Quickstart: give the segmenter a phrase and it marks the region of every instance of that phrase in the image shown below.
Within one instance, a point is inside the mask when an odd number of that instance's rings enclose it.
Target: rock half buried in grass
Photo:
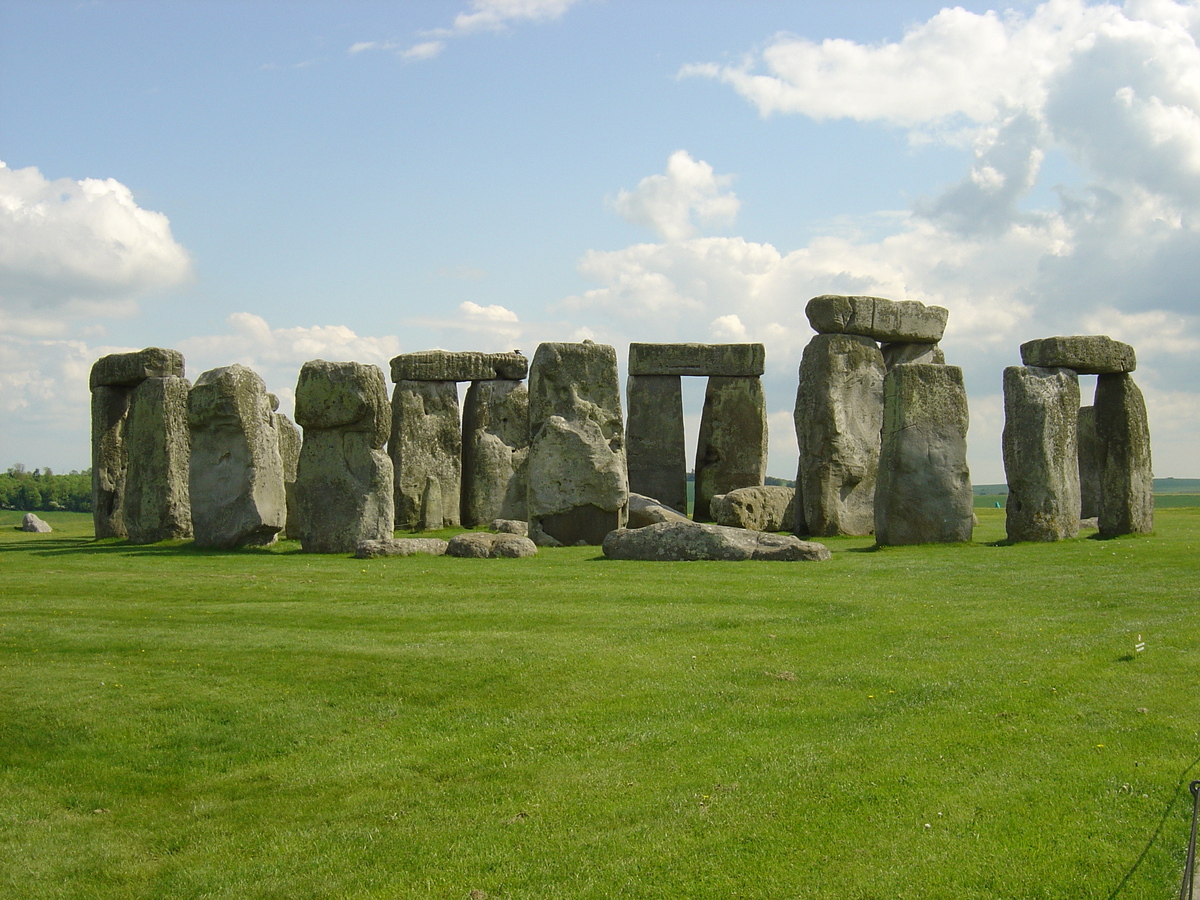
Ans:
[[[448,544],[445,540],[434,538],[385,538],[376,540],[367,540],[360,542],[355,552],[355,558],[366,559],[382,557],[422,555],[440,556],[446,554]]]
[[[446,553],[450,556],[466,558],[517,558],[530,557],[537,554],[537,546],[527,537],[507,533],[471,532],[457,535],[450,540]]]
[[[26,513],[23,519],[21,529],[23,532],[34,533],[52,533],[52,527],[33,513]]]
[[[629,515],[627,527],[632,528],[640,528],[662,522],[682,522],[687,523],[691,521],[688,517],[677,510],[652,498],[636,493],[630,493],[629,498]]]
[[[602,547],[605,556],[611,559],[657,561],[686,561],[707,560],[730,561],[756,560],[795,561],[818,561],[831,559],[830,549],[819,543],[803,541],[791,535],[779,535],[703,523],[662,522],[639,529],[617,529],[605,537]]]

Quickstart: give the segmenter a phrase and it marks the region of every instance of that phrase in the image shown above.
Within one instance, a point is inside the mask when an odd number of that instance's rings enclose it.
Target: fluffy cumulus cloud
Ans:
[[[678,150],[669,157],[665,173],[644,178],[635,190],[619,192],[614,202],[614,209],[629,222],[650,227],[667,241],[678,241],[693,236],[697,230],[694,219],[702,223],[732,222],[738,211],[739,201],[732,191],[725,191],[732,180],[730,176],[717,176],[707,162],[694,160],[686,150]]]
[[[0,330],[25,335],[61,335],[70,320],[85,316],[124,316],[136,311],[136,299],[149,292],[175,286],[190,278],[191,268],[187,252],[174,240],[166,215],[140,208],[128,187],[113,179],[47,179],[37,168],[12,169],[0,162]]]

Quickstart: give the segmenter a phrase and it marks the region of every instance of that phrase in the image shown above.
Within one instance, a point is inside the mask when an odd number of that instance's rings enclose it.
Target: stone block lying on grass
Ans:
[[[702,523],[663,522],[638,529],[618,529],[607,535],[602,545],[605,556],[612,559],[656,561],[688,561],[705,560],[738,561],[746,560],[813,561],[827,560],[832,557],[828,548],[819,543],[803,541],[791,535],[778,535]]]
[[[354,558],[365,559],[382,557],[422,555],[441,556],[447,553],[448,541],[435,538],[383,538],[385,539],[363,541],[358,544]]]
[[[641,528],[661,522],[690,522],[687,516],[653,498],[632,492],[629,496],[629,510],[628,527],[632,529]]]
[[[489,530],[493,532],[519,535],[524,537],[528,535],[528,523],[520,520],[496,518],[492,520],[489,526]]]
[[[762,485],[742,488],[714,496],[709,504],[712,517],[718,525],[765,532],[791,531],[794,515],[795,488],[777,485]]]
[[[505,533],[479,532],[471,532],[457,535],[450,540],[446,553],[450,556],[466,558],[517,558],[530,557],[537,554],[537,547],[528,537]]]
[[[22,520],[21,531],[31,533],[52,533],[52,527],[33,513],[26,513]]]

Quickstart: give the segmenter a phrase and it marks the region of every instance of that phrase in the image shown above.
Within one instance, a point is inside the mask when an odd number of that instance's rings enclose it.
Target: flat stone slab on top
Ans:
[[[762,343],[716,344],[686,343],[631,343],[629,349],[629,374],[633,376],[668,375],[742,377],[758,377],[764,373],[765,349]]]
[[[528,359],[518,352],[500,353],[486,353],[470,351],[456,352],[437,350],[430,350],[398,355],[391,360],[391,379],[394,384],[403,381],[455,381],[522,380],[528,374]]]
[[[1136,358],[1134,349],[1129,345],[1104,335],[1083,335],[1079,336],[1057,336],[1030,341],[1022,344],[1020,348],[1023,365],[1044,368],[1069,368],[1080,374],[1093,375],[1127,373],[1136,370]]]
[[[178,350],[151,347],[135,352],[112,354],[102,357],[93,364],[90,374],[90,389],[94,390],[100,386],[135,386],[152,377],[184,377],[184,358]]]
[[[948,316],[948,310],[942,307],[926,305],[917,301],[897,301],[868,296],[822,295],[809,300],[805,311],[813,329],[821,334],[850,334],[863,336],[884,342],[935,343],[942,339]]]

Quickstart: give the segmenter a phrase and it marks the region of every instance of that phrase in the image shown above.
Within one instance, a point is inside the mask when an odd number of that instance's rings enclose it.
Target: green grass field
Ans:
[[[378,559],[302,555],[295,544],[237,553],[92,541],[87,515],[45,514],[57,532],[33,536],[13,530],[21,514],[0,511],[0,896],[18,898],[481,898],[1172,898],[1178,893],[1191,814],[1186,782],[1200,775],[1200,508],[1160,509],[1154,536],[1005,546],[1002,510],[983,509],[973,545],[872,549],[871,539],[832,539],[830,563],[643,563],[603,561],[594,547],[547,550],[531,560]]]

